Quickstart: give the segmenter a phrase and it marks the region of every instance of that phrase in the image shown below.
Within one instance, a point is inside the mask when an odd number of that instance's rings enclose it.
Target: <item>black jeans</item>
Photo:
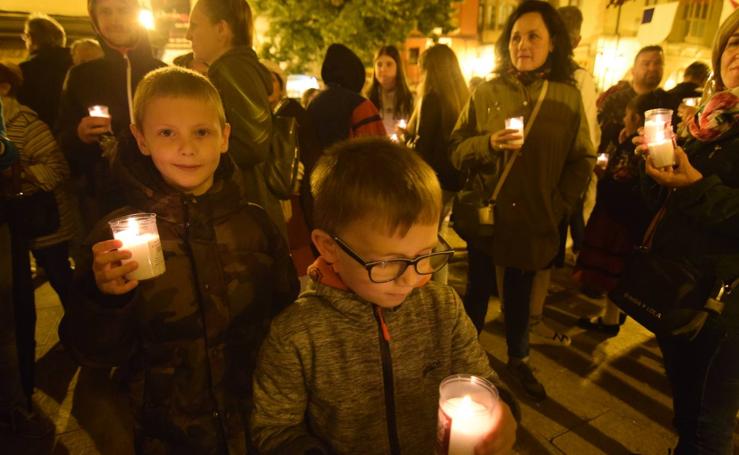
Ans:
[[[12,243],[11,247],[13,286],[13,305],[15,324],[15,336],[21,380],[24,392],[30,401],[34,386],[35,337],[36,314],[34,296],[34,289],[31,272],[29,253],[29,239],[22,233],[11,231]]]
[[[20,377],[18,361],[18,352],[16,346],[13,290],[12,247],[10,232],[8,224],[0,222],[0,414],[7,414],[16,406],[24,404],[25,400]]]
[[[737,412],[739,408],[739,328],[728,328],[719,317],[710,316],[704,327],[695,340],[691,342],[683,338],[665,337],[658,338],[663,355],[673,394],[674,422],[679,438],[675,454],[731,454],[733,434]]]
[[[497,294],[497,290],[495,274],[495,268],[491,257],[485,251],[477,249],[468,244],[468,267],[469,265],[466,293],[463,302],[467,314],[477,329],[478,334],[483,330],[488,303],[490,297]]]
[[[507,351],[509,358],[523,359],[529,355],[529,330],[530,302],[533,279],[536,272],[512,268],[505,268],[503,278],[502,301],[505,311],[505,331],[507,346]]]
[[[69,249],[67,241],[39,249],[33,249],[32,252],[38,266],[44,269],[49,282],[52,287],[58,295],[64,308],[67,308],[71,286],[73,278],[73,273],[69,261]]]

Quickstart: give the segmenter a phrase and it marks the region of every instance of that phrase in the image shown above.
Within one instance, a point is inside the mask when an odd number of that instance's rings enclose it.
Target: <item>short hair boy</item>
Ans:
[[[485,377],[499,384],[457,294],[448,286],[430,282],[430,274],[445,266],[454,251],[437,235],[442,193],[434,172],[418,155],[386,139],[368,138],[342,143],[328,150],[311,175],[311,186],[315,200],[313,241],[321,256],[308,271],[314,281],[298,300],[273,321],[269,336],[262,346],[254,379],[253,441],[261,453],[304,453],[313,449],[320,453],[434,453],[439,383],[450,374],[467,373]],[[483,447],[490,454],[513,445],[515,428],[508,405],[516,407],[509,393],[502,388],[501,423]]]
[[[259,346],[274,315],[295,299],[298,280],[282,236],[261,208],[246,201],[237,168],[226,154],[229,132],[219,94],[205,77],[187,69],[171,67],[150,72],[140,83],[135,96],[132,128],[138,147],[122,145],[116,160],[116,171],[121,175],[127,206],[110,214],[98,223],[88,239],[87,255],[77,264],[76,303],[64,317],[61,332],[65,346],[84,366],[125,366],[137,427],[137,453],[245,453],[247,420],[251,398],[251,378]],[[120,263],[132,257],[119,240],[112,240],[107,220],[140,212],[156,213],[158,230],[165,259],[166,272],[145,282],[125,278],[139,265],[134,261]]]

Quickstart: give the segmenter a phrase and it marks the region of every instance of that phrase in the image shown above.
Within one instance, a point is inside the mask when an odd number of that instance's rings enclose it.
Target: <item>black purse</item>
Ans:
[[[714,280],[698,267],[683,259],[666,257],[651,250],[651,242],[657,226],[664,216],[667,206],[667,201],[655,216],[646,232],[641,246],[636,249],[627,260],[618,286],[608,293],[608,297],[624,312],[646,328],[657,335],[668,336],[686,335],[692,338],[699,333],[709,312],[720,314],[723,309],[722,299],[725,290],[722,283],[718,288],[717,294],[711,298],[711,293],[714,288]]]
[[[53,191],[40,191],[32,193],[23,193],[20,189],[20,165],[16,162],[12,168],[13,195],[8,198],[5,205],[9,226],[14,235],[19,235],[31,239],[51,234],[60,228],[60,218],[58,206]]]
[[[272,120],[273,129],[270,147],[270,155],[264,167],[265,179],[267,185],[270,190],[278,199],[287,200],[295,192],[300,168],[300,160],[297,136],[297,123],[294,117],[275,115]]]

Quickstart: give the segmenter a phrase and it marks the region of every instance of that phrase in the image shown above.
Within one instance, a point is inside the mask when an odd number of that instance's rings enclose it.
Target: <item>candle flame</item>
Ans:
[[[136,219],[132,217],[127,220],[128,227],[127,230],[128,235],[133,236],[138,236],[139,234],[139,224]]]

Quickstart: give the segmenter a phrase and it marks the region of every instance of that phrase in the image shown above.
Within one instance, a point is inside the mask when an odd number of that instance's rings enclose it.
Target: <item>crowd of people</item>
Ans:
[[[408,85],[399,48],[388,44],[377,51],[370,80],[361,59],[342,43],[329,44],[320,69],[324,88],[296,100],[286,97],[287,80],[279,65],[260,60],[253,48],[254,16],[246,0],[197,0],[192,9],[187,36],[193,49],[170,66],[155,58],[138,18],[138,0],[89,0],[89,15],[98,40],[78,40],[68,49],[63,27],[48,15],[31,14],[23,32],[29,57],[19,65],[0,64],[0,431],[40,439],[54,431],[34,412],[35,304],[31,256],[58,295],[65,312],[59,330],[63,347],[83,368],[116,369],[136,422],[130,436],[137,453],[434,453],[440,382],[452,374],[473,374],[493,382],[500,395],[493,428],[476,447],[476,453],[508,453],[515,443],[520,399],[543,401],[548,395],[529,359],[530,336],[565,348],[572,340],[542,319],[552,269],[573,258],[573,276],[587,296],[603,301],[600,314],[581,316],[578,326],[616,336],[626,316],[607,295],[621,284],[631,254],[648,232],[653,252],[700,267],[708,281],[737,284],[739,266],[739,10],[729,15],[717,31],[710,66],[699,61],[687,67],[683,83],[663,91],[664,52],[657,44],[644,47],[636,54],[629,78],[598,95],[592,77],[573,60],[583,18],[577,7],[554,8],[545,1],[524,1],[508,16],[496,49],[496,71],[488,78],[466,84],[454,51],[436,43],[419,55],[420,81],[414,92]],[[730,453],[739,399],[739,292],[728,287],[725,311],[710,313],[692,338],[656,333],[673,393],[678,454]],[[132,276],[142,266],[111,232],[109,222],[139,213],[154,213],[166,272],[148,280]],[[518,397],[500,381],[477,338],[485,326],[489,298],[499,296],[507,349],[507,374],[521,387]],[[659,107],[674,111],[675,165],[656,167],[644,137],[645,112]],[[444,238],[451,227],[466,241],[469,267],[466,293],[461,298],[447,283],[446,267],[454,252]],[[682,99],[701,97],[696,107]]]

